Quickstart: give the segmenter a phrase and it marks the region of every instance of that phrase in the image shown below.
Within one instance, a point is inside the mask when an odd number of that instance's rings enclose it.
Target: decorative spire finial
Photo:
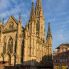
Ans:
[[[3,17],[2,22],[4,25],[4,19]]]
[[[35,11],[34,4],[33,0],[32,1],[32,6],[30,16],[30,20],[34,20],[35,18]]]
[[[34,1],[32,0],[32,7],[34,7]]]
[[[50,21],[48,24],[48,30],[47,37],[52,37],[50,25]]]
[[[31,1],[34,2],[34,0]]]
[[[37,5],[41,7],[42,5],[42,1],[41,0],[37,0]]]
[[[21,21],[21,13],[19,13],[19,21]]]

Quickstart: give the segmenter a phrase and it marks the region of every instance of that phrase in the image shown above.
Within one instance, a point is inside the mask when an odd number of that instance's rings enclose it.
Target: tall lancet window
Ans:
[[[37,20],[36,28],[36,32],[38,33],[35,34],[39,34],[39,26],[40,28],[39,20]]]
[[[13,52],[13,41],[12,37],[10,37],[8,43],[8,54],[12,54]]]
[[[3,52],[4,55],[6,52],[6,35],[3,40],[4,40]]]

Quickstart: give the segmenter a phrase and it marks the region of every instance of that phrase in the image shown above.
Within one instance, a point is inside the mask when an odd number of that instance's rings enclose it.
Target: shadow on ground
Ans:
[[[41,59],[43,60],[38,63],[36,60],[32,60],[25,62],[21,63],[23,64],[12,66],[4,66],[4,68],[2,69],[53,69],[53,65],[52,61],[51,56],[45,56]],[[0,69],[1,69],[1,68],[0,67]]]

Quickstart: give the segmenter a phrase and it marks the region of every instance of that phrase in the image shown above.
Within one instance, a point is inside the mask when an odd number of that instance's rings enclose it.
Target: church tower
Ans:
[[[48,49],[48,55],[52,60],[52,35],[50,26],[50,22],[48,25],[47,39]]]
[[[26,25],[25,36],[25,49],[24,47],[25,52],[24,55],[25,53],[24,60],[25,61],[35,60],[36,58],[36,23],[35,12],[34,3],[32,1],[31,13],[30,14],[30,18],[28,24]],[[26,37],[26,35],[27,35],[27,36]],[[27,52],[29,53],[26,53]]]
[[[36,17],[37,23],[37,27],[36,28],[37,34],[40,38],[40,39],[44,40],[45,36],[44,27],[44,17],[43,13],[42,4],[41,0],[37,0],[35,10]]]
[[[36,21],[35,12],[34,3],[32,1],[32,7],[31,11],[30,15],[31,13],[30,18],[30,24],[31,26],[30,30],[31,32],[30,37],[31,43],[30,41],[31,45],[30,43],[31,49],[31,60],[36,60]]]

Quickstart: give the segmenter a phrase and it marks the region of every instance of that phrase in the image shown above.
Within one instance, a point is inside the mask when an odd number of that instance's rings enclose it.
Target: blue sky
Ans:
[[[51,24],[52,33],[53,37],[53,50],[62,43],[69,43],[69,5],[68,7],[69,3],[69,0],[42,0],[42,3],[44,12],[45,20],[45,25],[46,31],[47,33],[48,23],[49,21]],[[9,16],[13,15],[17,20],[20,12],[21,13],[22,19],[22,25],[23,23],[24,27],[27,22],[29,18],[30,13],[31,5],[32,0],[0,0],[0,19],[1,21],[3,17],[5,20],[5,22],[8,20]],[[34,4],[36,1],[37,0],[34,0]]]

